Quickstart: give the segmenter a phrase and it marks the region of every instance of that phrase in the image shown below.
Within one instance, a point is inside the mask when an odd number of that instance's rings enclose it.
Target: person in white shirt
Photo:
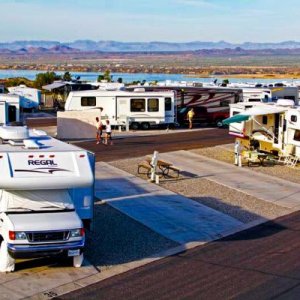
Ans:
[[[99,117],[96,117],[96,144],[99,144],[102,140],[102,134],[103,126],[101,121]]]
[[[108,140],[110,140],[110,144],[112,145],[112,133],[111,126],[109,120],[106,120],[106,129],[105,142],[106,146],[108,144]]]

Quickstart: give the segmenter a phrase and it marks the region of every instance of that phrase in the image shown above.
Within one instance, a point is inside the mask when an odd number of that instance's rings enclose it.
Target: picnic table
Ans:
[[[159,170],[158,176],[159,174],[161,178],[162,177],[174,177],[170,175],[170,171],[171,171],[175,174],[178,179],[180,171],[178,168],[177,168],[172,164],[162,160],[157,160],[157,167]],[[152,170],[151,161],[152,159],[148,157],[146,159],[138,164],[138,174],[142,174],[141,171],[142,168],[147,170],[147,175],[150,179],[151,173],[151,168]]]
[[[265,160],[266,162],[267,158],[268,160],[270,155],[266,153],[255,151],[244,151],[243,153],[243,157],[247,160],[249,168],[251,165],[252,164],[258,164],[262,166],[264,166]]]

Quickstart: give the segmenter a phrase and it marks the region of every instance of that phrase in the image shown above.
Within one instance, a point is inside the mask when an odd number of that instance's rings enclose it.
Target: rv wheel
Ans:
[[[82,252],[80,255],[76,256],[73,257],[73,266],[77,268],[81,267],[81,266],[83,262],[84,256]]]
[[[218,128],[222,128],[223,126],[222,120],[220,119],[219,119],[215,121],[215,123]]]
[[[7,244],[2,238],[1,242],[0,251],[0,272],[13,272],[15,268],[15,259],[9,255]]]
[[[134,121],[131,125],[131,127],[134,131],[135,130],[139,129],[139,123],[135,122]]]
[[[149,130],[150,128],[150,124],[147,122],[143,122],[145,123],[141,123],[143,124],[141,125],[143,130]]]

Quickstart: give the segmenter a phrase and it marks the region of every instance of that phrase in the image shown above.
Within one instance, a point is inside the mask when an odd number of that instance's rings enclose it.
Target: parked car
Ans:
[[[222,121],[227,118],[229,117],[229,111],[226,111],[208,112],[206,107],[200,106],[196,107],[193,107],[194,111],[195,114],[193,119],[193,123],[198,124],[204,123],[207,124],[213,124],[220,128],[223,127]],[[188,123],[187,113],[191,107],[183,107],[185,108],[180,108],[177,113],[177,122],[182,126],[187,125]]]

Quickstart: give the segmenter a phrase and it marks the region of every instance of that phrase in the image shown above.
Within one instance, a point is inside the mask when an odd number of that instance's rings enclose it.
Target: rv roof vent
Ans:
[[[41,130],[33,129],[33,132],[36,136],[43,137],[47,136],[47,133],[45,131]]]
[[[278,99],[276,103],[278,104],[276,105],[285,106],[294,106],[295,104],[294,100],[288,99]]]
[[[35,140],[31,139],[27,139],[23,141],[24,143],[24,145],[26,149],[39,149],[40,147],[40,146]]]
[[[0,127],[0,138],[2,138],[2,140],[8,140],[23,141],[23,140],[28,138],[29,136],[29,132],[27,126],[10,126],[4,125]]]
[[[136,88],[135,87],[134,92],[145,92],[145,88]]]

